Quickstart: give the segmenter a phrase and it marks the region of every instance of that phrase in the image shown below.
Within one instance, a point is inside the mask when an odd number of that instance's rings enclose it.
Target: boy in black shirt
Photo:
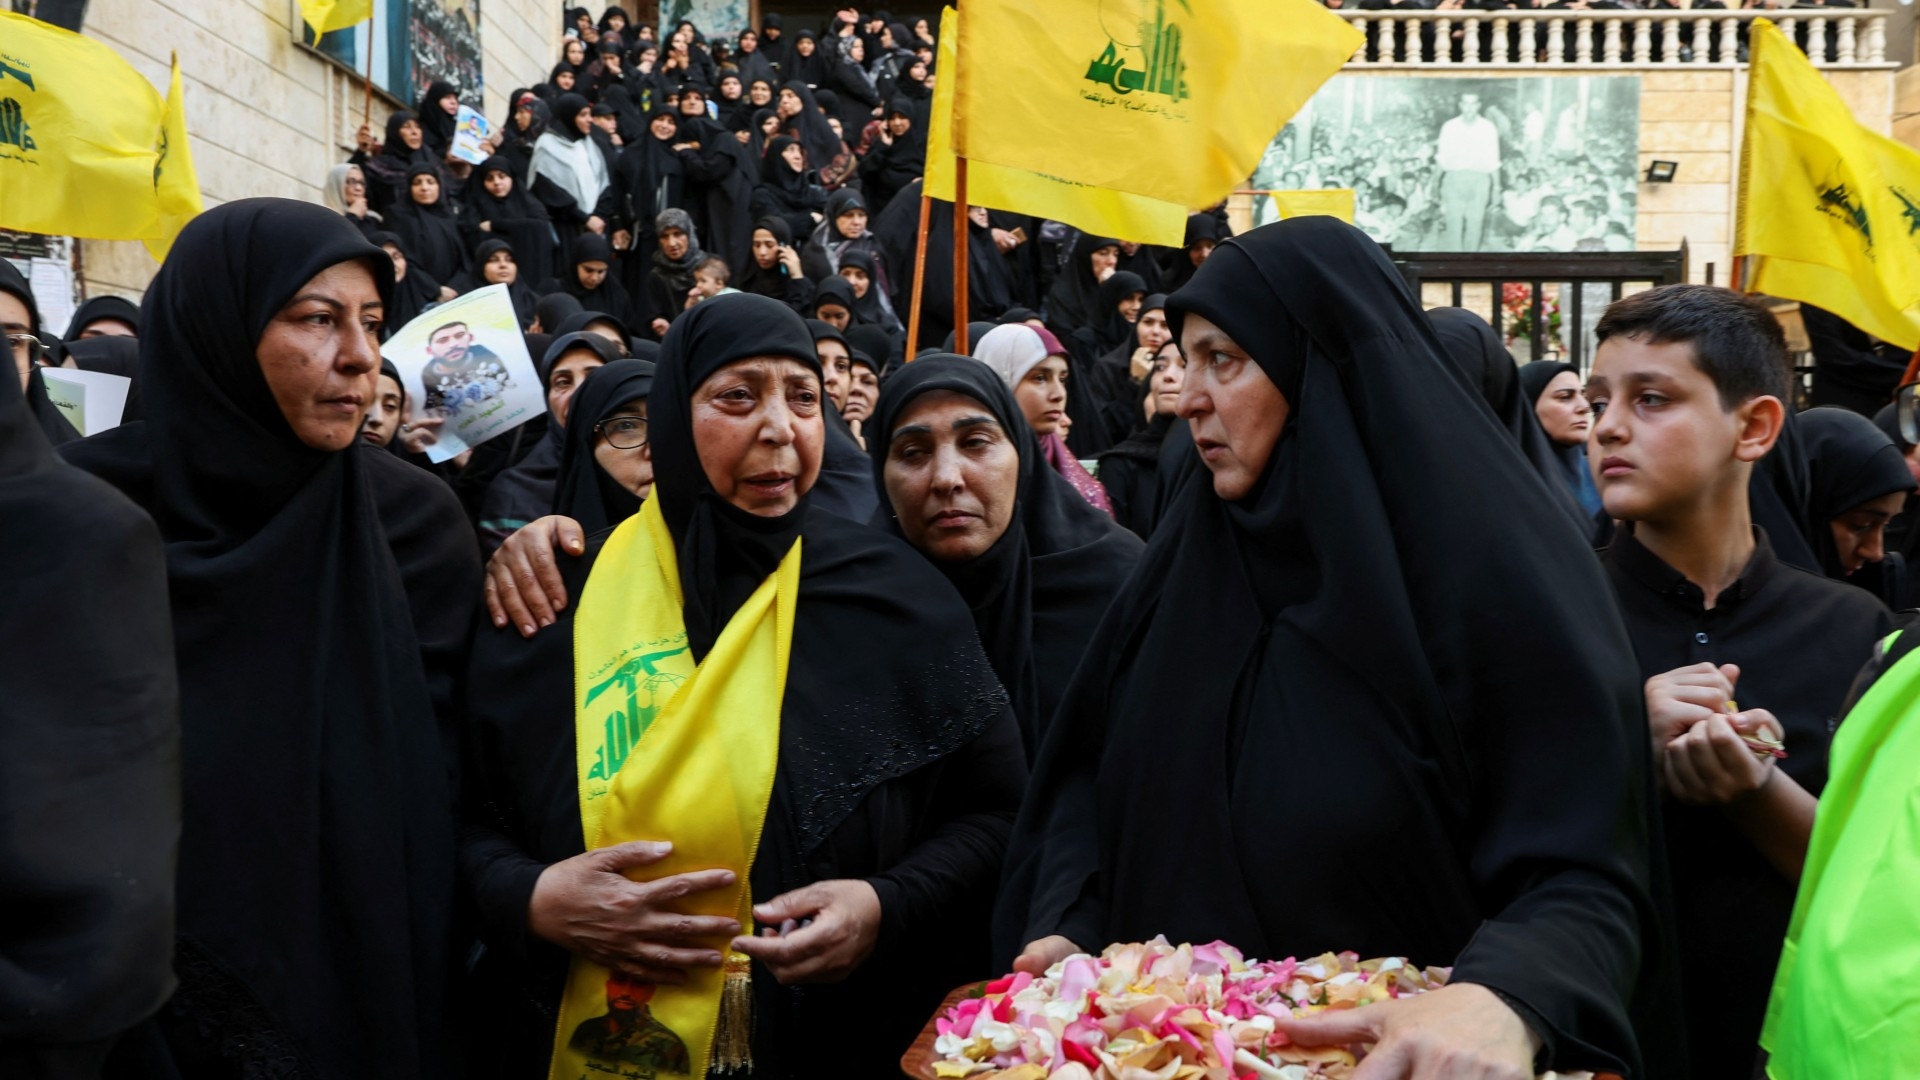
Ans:
[[[1644,677],[1656,772],[1665,791],[1664,830],[1673,886],[1692,1075],[1700,1080],[1745,1080],[1756,1075],[1758,1033],[1826,771],[1827,747],[1851,681],[1891,626],[1890,614],[1866,592],[1780,563],[1751,516],[1747,489],[1754,464],[1772,449],[1786,422],[1787,362],[1783,333],[1766,307],[1725,289],[1677,284],[1641,293],[1611,305],[1595,329],[1600,343],[1586,393],[1596,413],[1588,454],[1607,512],[1625,524],[1604,556]]]

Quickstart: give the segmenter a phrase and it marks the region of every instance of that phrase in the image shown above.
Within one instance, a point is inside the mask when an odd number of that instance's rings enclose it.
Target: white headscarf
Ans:
[[[605,159],[589,136],[570,140],[552,130],[542,134],[535,143],[528,178],[529,190],[537,177],[546,176],[572,196],[581,213],[592,214],[600,196],[609,183]]]
[[[332,167],[323,186],[324,205],[344,215],[348,212],[348,201],[344,186],[348,175],[360,167],[349,163],[342,163]],[[365,215],[368,220],[381,221],[381,216],[369,210]]]
[[[1032,327],[1016,323],[996,327],[984,335],[974,347],[973,356],[993,369],[1005,382],[1009,389],[1014,389],[1033,368],[1048,358],[1049,352],[1042,338]]]

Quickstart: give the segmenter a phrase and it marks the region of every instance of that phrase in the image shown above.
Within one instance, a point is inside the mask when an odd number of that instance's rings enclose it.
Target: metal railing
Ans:
[[[1770,17],[1820,67],[1847,69],[1896,69],[1886,56],[1887,10],[1819,8],[1772,11],[1628,10],[1470,10],[1338,11],[1367,36],[1348,68],[1450,68],[1455,67],[1537,69],[1731,68],[1746,63],[1747,23],[1757,17]]]

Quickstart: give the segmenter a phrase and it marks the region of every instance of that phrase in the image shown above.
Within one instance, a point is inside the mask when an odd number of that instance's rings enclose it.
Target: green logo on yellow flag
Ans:
[[[659,669],[659,661],[688,652],[684,633],[677,647],[641,653],[626,660],[587,691],[581,707],[589,707],[606,692],[617,689],[624,692],[624,702],[618,710],[607,713],[603,723],[604,741],[595,753],[595,762],[588,774],[589,779],[610,782],[659,712],[684,680],[684,676]]]
[[[1135,20],[1132,30],[1122,29],[1111,24],[1109,8],[1122,4],[1126,0],[1103,0],[1100,9],[1100,21],[1108,36],[1106,48],[1090,64],[1085,77],[1087,81],[1106,86],[1123,95],[1137,91],[1166,97],[1177,104],[1191,96],[1185,78],[1186,64],[1181,52],[1182,28],[1166,19],[1165,0],[1156,0],[1153,21]],[[1127,67],[1128,60],[1141,60],[1141,67]],[[1192,12],[1185,0],[1178,0],[1182,8]]]
[[[1861,199],[1850,194],[1845,182],[1829,183],[1820,189],[1817,207],[1820,212],[1838,221],[1857,232],[1864,239],[1866,253],[1871,259],[1873,243],[1872,234],[1867,212]]]

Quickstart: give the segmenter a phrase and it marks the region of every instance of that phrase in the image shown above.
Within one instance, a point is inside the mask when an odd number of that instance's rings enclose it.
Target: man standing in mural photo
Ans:
[[[1496,180],[1501,165],[1500,132],[1492,120],[1481,114],[1481,95],[1468,91],[1459,97],[1460,113],[1442,126],[1437,139],[1436,163],[1441,172],[1440,201],[1442,224],[1440,251],[1481,251],[1487,214],[1498,194]]]

